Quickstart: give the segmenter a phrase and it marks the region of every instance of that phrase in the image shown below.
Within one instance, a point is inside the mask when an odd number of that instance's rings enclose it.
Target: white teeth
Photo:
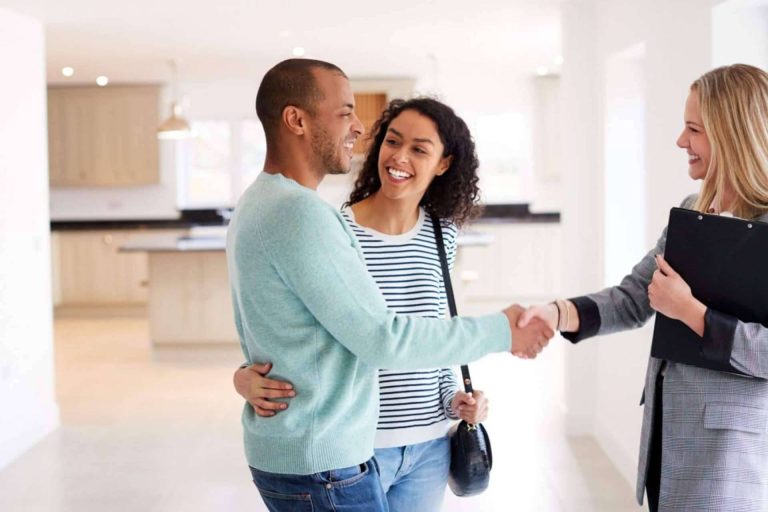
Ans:
[[[412,176],[411,175],[404,171],[403,171],[396,169],[391,168],[387,168],[387,170],[388,174],[394,177],[400,179],[404,179],[409,178]]]

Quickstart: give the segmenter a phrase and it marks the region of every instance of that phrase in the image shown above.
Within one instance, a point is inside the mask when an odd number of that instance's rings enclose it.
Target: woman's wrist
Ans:
[[[561,301],[556,300],[552,302],[551,301],[550,306],[554,308],[556,314],[556,318],[554,324],[554,330],[559,331],[561,330],[563,315],[561,308]]]
[[[563,309],[565,313],[564,317],[563,328],[559,330],[562,332],[575,332],[579,331],[580,322],[578,310],[572,301],[568,300],[562,300]]]
[[[690,301],[686,307],[685,314],[682,321],[700,337],[704,337],[705,325],[705,315],[708,307],[692,296]]]

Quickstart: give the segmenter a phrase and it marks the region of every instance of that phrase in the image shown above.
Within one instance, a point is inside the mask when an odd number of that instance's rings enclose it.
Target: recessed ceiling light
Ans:
[[[102,87],[107,85],[109,81],[108,77],[103,75],[96,77],[96,84]]]
[[[305,49],[302,47],[294,47],[292,51],[293,56],[297,57],[301,57],[305,55]]]
[[[61,71],[62,75],[66,77],[70,77],[74,75],[74,69],[69,66],[65,66],[67,67],[63,67]]]
[[[559,55],[555,57],[554,62],[555,65],[558,66],[562,65],[564,61],[562,55]]]
[[[537,75],[542,76],[543,76],[547,75],[549,71],[547,67],[545,66],[540,66],[536,68],[536,71]]]

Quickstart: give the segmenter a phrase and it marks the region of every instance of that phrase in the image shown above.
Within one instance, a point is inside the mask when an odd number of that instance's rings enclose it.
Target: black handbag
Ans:
[[[451,455],[449,478],[449,487],[456,496],[467,497],[481,493],[488,487],[493,460],[490,441],[485,427],[481,424],[472,425],[462,420],[451,428],[449,435]],[[457,313],[440,221],[436,216],[432,215],[432,220],[436,243],[440,258],[443,278],[451,316],[457,316]],[[465,392],[471,393],[473,389],[469,370],[467,365],[462,365],[461,370]]]

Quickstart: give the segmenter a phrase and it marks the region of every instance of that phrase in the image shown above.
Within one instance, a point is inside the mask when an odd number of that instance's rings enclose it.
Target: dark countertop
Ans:
[[[520,203],[518,204],[497,204],[485,205],[482,215],[473,222],[514,223],[560,223],[560,212],[531,212],[527,203]]]
[[[185,229],[196,226],[220,226],[226,223],[219,210],[184,210],[178,219],[135,219],[113,220],[57,220],[51,222],[51,231],[111,230],[130,229]],[[474,223],[560,223],[560,212],[530,212],[528,204],[495,204],[486,206],[480,218],[476,219]]]
[[[226,224],[226,220],[222,215],[222,210],[209,209],[211,210],[182,210],[179,217],[175,219],[120,219],[98,220],[94,219],[84,220],[57,220],[51,221],[51,231],[59,231],[99,230],[144,229],[186,229],[196,226],[221,226]],[[228,220],[229,215],[225,213]]]

